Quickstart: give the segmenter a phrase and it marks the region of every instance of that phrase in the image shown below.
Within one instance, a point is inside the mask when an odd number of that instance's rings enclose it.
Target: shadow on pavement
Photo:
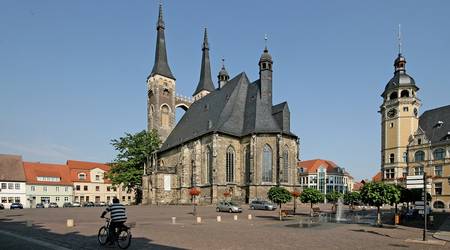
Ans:
[[[97,235],[82,235],[74,226],[73,231],[59,234],[61,233],[50,232],[50,230],[39,225],[34,224],[30,227],[26,225],[26,221],[13,221],[9,219],[0,219],[0,230],[3,231],[31,239],[49,243],[62,247],[73,249],[119,249],[117,245],[113,246],[100,246],[97,241]],[[130,247],[127,249],[157,249],[169,250],[183,249],[174,247],[161,245],[153,243],[151,239],[140,237],[133,237]],[[24,240],[11,239],[18,243],[17,244],[9,245],[8,249],[32,249],[36,248],[45,249],[38,244]],[[0,241],[10,238],[15,238],[12,236],[8,236],[0,232]]]

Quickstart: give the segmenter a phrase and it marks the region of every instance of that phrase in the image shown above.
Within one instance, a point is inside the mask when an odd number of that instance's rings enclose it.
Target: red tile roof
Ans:
[[[354,183],[353,187],[353,191],[357,191],[361,190],[361,189],[364,185],[364,183],[362,182],[356,182],[358,183]]]
[[[72,182],[69,173],[69,168],[65,165],[34,162],[24,162],[23,165],[25,173],[26,179],[27,184],[34,184],[57,185],[66,185],[71,186]],[[59,182],[47,181],[38,181],[36,177],[57,177],[61,178]]]
[[[374,176],[372,177],[372,181],[375,182],[381,182],[382,180],[382,173],[381,171],[379,172]]]
[[[82,161],[68,160],[67,163],[68,168],[69,168],[71,180],[74,182],[91,182],[90,177],[90,171],[96,168],[102,169],[106,172],[110,171],[110,167],[106,164],[102,163],[90,162]],[[78,176],[81,172],[86,174],[86,179],[84,180],[80,180]],[[110,183],[112,182],[108,179],[104,178],[104,183]]]
[[[312,160],[302,161],[300,161],[297,163],[297,167],[300,168],[304,168],[304,172],[307,173],[312,173],[317,172],[320,166],[326,168],[327,172],[334,172],[338,166],[333,162],[328,160],[316,159]]]

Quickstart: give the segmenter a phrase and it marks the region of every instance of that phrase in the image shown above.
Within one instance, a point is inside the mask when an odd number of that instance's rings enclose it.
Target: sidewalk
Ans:
[[[433,234],[433,237],[437,239],[442,240],[449,242],[450,242],[450,216],[447,216],[447,217],[444,223],[442,224],[437,232]]]

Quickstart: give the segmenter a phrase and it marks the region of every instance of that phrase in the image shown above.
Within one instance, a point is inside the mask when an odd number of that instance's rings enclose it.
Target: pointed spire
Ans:
[[[157,25],[157,35],[156,46],[155,59],[154,66],[149,77],[158,74],[176,80],[172,73],[168,64],[164,32],[165,28],[165,24],[163,19],[163,15],[162,2],[160,2],[159,7],[159,13]]]
[[[395,73],[399,72],[403,72],[403,74],[406,70],[405,66],[406,64],[406,60],[404,56],[402,54],[402,49],[401,30],[401,24],[399,24],[398,29],[397,39],[398,41],[398,55],[394,62],[395,72]]]
[[[266,33],[264,40],[265,38],[265,47],[263,52],[261,56],[259,61],[260,71],[265,70],[272,70],[272,63],[273,65],[272,57],[269,52],[267,46],[267,39],[268,41],[267,34]]]
[[[198,85],[193,95],[194,96],[201,92],[201,91],[205,90],[209,92],[212,92],[215,88],[212,80],[211,73],[209,54],[209,48],[207,32],[207,28],[205,28],[204,33],[204,39],[202,49],[202,59],[200,77]]]

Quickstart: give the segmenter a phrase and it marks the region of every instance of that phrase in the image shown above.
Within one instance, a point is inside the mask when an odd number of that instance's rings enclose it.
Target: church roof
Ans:
[[[440,142],[449,138],[450,132],[450,105],[445,106],[430,110],[427,111],[422,114],[419,119],[419,124],[420,128],[424,131],[426,136],[430,139],[432,143]]]
[[[215,89],[214,86],[211,75],[210,61],[209,56],[209,47],[207,34],[207,30],[205,27],[204,35],[204,39],[202,49],[202,58],[201,67],[200,78],[196,89],[193,95],[194,96],[204,90],[211,92]]]
[[[160,151],[164,151],[182,144],[206,134],[216,132],[239,137],[255,133],[282,133],[295,136],[289,129],[289,128],[276,120],[273,115],[274,110],[282,113],[287,108],[287,104],[283,104],[276,105],[270,109],[265,108],[260,95],[259,79],[251,84],[244,71],[229,81],[223,88],[214,90],[209,94],[193,103],[181,119],[163,144]]]

